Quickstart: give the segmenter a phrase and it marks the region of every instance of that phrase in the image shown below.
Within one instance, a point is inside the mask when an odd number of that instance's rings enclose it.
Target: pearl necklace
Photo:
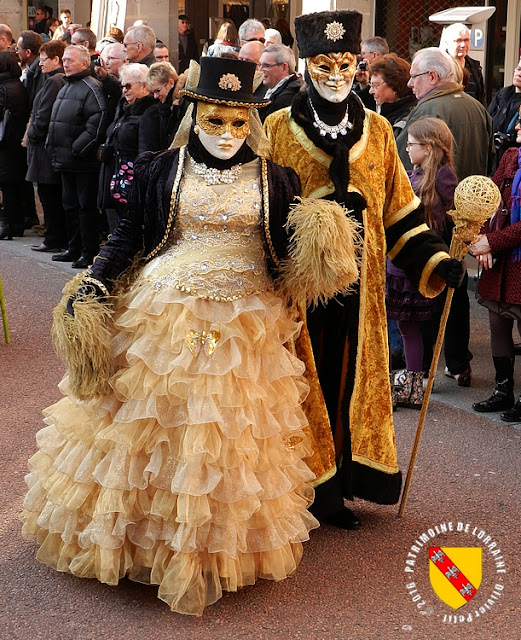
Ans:
[[[192,168],[195,174],[202,176],[207,185],[226,184],[230,184],[236,181],[239,177],[242,171],[242,167],[241,164],[234,165],[229,169],[220,170],[216,168],[209,167],[204,163],[198,163],[192,158],[190,158]]]
[[[347,130],[352,128],[353,124],[348,119],[349,114],[348,107],[342,120],[336,125],[331,126],[323,122],[319,117],[310,99],[309,104],[310,104],[314,119],[313,126],[319,130],[321,136],[330,135],[332,139],[336,139],[340,133],[343,136],[347,135]]]

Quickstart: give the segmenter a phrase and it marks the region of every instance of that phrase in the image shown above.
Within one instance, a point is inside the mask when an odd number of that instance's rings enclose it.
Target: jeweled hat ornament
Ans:
[[[185,87],[180,93],[188,99],[197,100],[228,106],[245,107],[259,107],[268,104],[269,100],[259,100],[253,97],[253,81],[256,67],[254,63],[227,58],[205,56],[200,59],[200,74],[196,88]]]
[[[299,57],[306,58],[321,54],[350,52],[356,54],[360,52],[361,27],[362,23],[362,14],[356,11],[345,10],[341,11],[329,11],[305,14],[294,19],[295,31],[299,53]]]

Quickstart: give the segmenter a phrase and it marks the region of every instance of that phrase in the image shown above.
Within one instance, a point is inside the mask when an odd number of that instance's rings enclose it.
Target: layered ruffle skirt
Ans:
[[[158,290],[145,281],[120,298],[113,349],[119,367],[111,382],[111,394],[85,403],[67,395],[67,377],[59,385],[66,397],[44,411],[46,425],[37,435],[38,452],[29,460],[28,489],[22,516],[24,538],[35,536],[40,547],[36,558],[55,569],[114,585],[123,577],[159,586],[158,595],[177,613],[201,615],[205,606],[221,598],[223,590],[232,591],[255,582],[257,577],[280,580],[293,573],[301,560],[303,542],[318,523],[307,510],[313,499],[312,474],[303,459],[312,454],[302,428],[307,424],[301,405],[307,393],[303,364],[283,345],[299,333],[299,325],[288,318],[282,301],[270,291],[227,302],[200,299],[171,288]]]

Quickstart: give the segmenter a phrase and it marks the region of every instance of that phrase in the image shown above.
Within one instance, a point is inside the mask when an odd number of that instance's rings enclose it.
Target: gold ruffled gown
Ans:
[[[39,560],[55,569],[115,585],[122,576],[159,586],[158,596],[179,613],[201,615],[205,606],[219,600],[223,590],[234,591],[259,577],[280,580],[294,572],[302,556],[302,543],[318,523],[307,510],[313,499],[312,473],[302,459],[312,454],[302,428],[307,424],[301,405],[308,391],[303,364],[283,346],[298,334],[300,326],[288,318],[283,301],[274,291],[267,267],[260,227],[259,160],[243,166],[240,178],[231,184],[208,185],[187,163],[175,229],[166,251],[146,265],[132,287],[116,303],[113,349],[119,367],[111,382],[112,394],[85,403],[68,396],[44,411],[46,426],[37,435],[38,452],[29,460],[28,489],[22,517],[24,537],[37,536]],[[59,387],[67,395],[66,377]]]

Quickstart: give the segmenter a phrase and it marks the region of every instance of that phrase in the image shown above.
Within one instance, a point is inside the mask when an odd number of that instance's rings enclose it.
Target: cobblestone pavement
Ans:
[[[488,396],[494,377],[490,360],[487,315],[472,297],[473,385],[465,390],[441,374],[437,375],[405,515],[397,519],[397,507],[380,507],[357,500],[352,507],[364,523],[358,532],[344,532],[325,526],[312,533],[296,576],[280,583],[262,581],[235,594],[228,594],[199,619],[175,615],[156,597],[157,589],[123,580],[117,588],[55,572],[35,561],[35,544],[21,541],[18,517],[25,488],[23,477],[27,469],[27,460],[35,448],[34,437],[41,424],[41,409],[60,398],[56,386],[64,372],[52,349],[49,336],[51,312],[66,281],[76,272],[67,264],[52,263],[50,255],[32,252],[29,247],[40,240],[34,235],[0,243],[0,269],[7,306],[12,343],[5,345],[0,327],[0,420],[2,439],[0,463],[0,640],[59,640],[252,639],[436,640],[458,638],[518,640],[521,615],[521,568],[519,544],[521,425],[502,424],[497,415],[478,415],[471,411],[471,402]],[[456,611],[437,598],[429,579],[427,547],[483,547],[482,580],[475,598]],[[419,412],[400,408],[394,415],[401,468],[406,471]],[[521,392],[521,380],[518,376],[517,392]]]

